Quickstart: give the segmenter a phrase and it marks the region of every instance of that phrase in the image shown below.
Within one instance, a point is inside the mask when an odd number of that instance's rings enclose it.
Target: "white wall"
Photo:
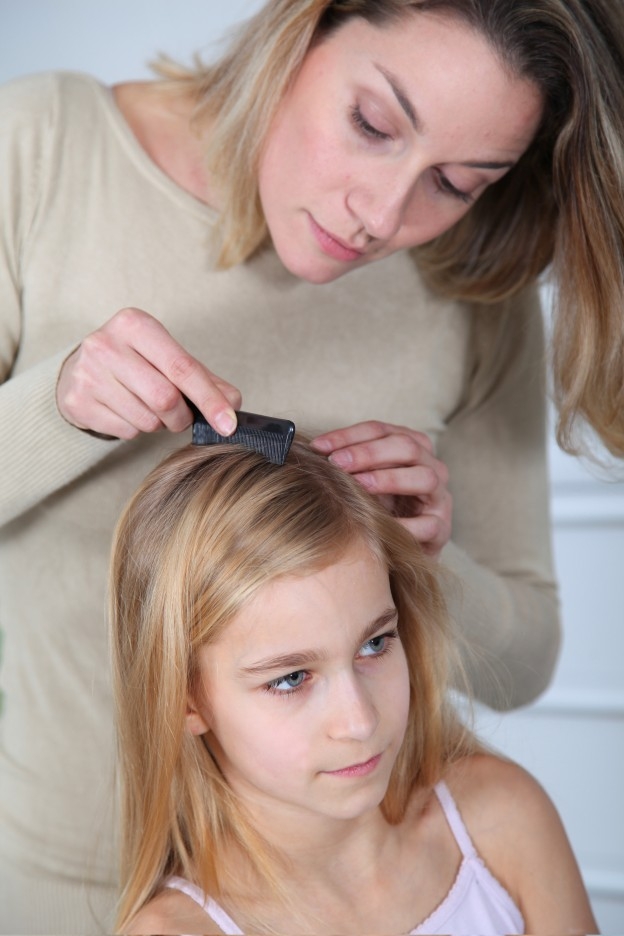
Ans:
[[[531,769],[550,792],[561,811],[590,889],[600,925],[605,933],[624,933],[624,586],[624,485],[599,482],[574,460],[565,457],[552,444],[552,503],[556,560],[561,581],[565,639],[563,655],[553,687],[536,706],[503,717],[483,712],[479,722],[490,740]],[[261,6],[260,0],[99,0],[0,0],[0,82],[28,72],[59,68],[87,71],[108,82],[149,76],[145,63],[160,50],[187,62],[196,50],[209,55],[211,47],[226,27]]]
[[[146,63],[161,51],[188,63],[196,51],[210,56],[211,47],[232,24],[252,13],[262,5],[260,0],[158,0],[0,0],[0,81],[28,72],[60,68],[87,71],[107,83],[150,76]]]

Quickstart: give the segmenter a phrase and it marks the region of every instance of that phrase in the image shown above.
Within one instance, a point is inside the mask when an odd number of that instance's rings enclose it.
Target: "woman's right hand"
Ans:
[[[235,409],[240,408],[241,394],[237,388],[214,374],[184,349],[154,317],[137,308],[126,308],[118,312],[100,328],[87,336],[63,364],[57,385],[57,405],[62,417],[78,428],[121,439],[131,439],[144,432],[155,432],[163,428],[177,433],[186,429],[192,423],[192,415],[184,396],[196,404],[209,423],[222,435],[230,435],[236,427]]]

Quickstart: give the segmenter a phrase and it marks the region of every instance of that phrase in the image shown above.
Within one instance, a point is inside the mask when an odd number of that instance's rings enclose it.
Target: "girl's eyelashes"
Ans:
[[[360,650],[359,657],[381,657],[387,653],[392,649],[393,642],[398,638],[398,631],[396,628],[391,631],[375,636],[365,643]]]
[[[352,121],[359,133],[369,139],[380,140],[391,140],[392,138],[390,134],[381,131],[371,124],[363,115],[359,105],[355,105],[351,110],[351,115]]]
[[[443,173],[437,168],[435,172],[436,183],[439,190],[454,197],[467,204],[471,204],[473,200],[473,196],[469,193],[457,189]]]
[[[283,676],[271,681],[264,687],[267,692],[278,695],[291,695],[298,691],[303,685],[308,675],[306,671],[295,671],[285,676]]]

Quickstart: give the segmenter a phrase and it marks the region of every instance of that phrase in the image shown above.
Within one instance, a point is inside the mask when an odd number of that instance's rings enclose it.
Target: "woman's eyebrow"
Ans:
[[[398,78],[384,67],[373,62],[375,68],[382,74],[389,84],[399,104],[416,132],[425,133],[425,128],[414,107]],[[514,160],[500,162],[496,161],[468,161],[460,164],[469,168],[489,170],[499,170],[511,168],[515,165]]]
[[[249,666],[241,667],[239,671],[242,676],[255,675],[268,671],[277,670],[294,672],[319,662],[323,662],[329,658],[329,652],[324,648],[317,648],[281,654],[263,659]],[[398,617],[398,611],[394,606],[386,610],[373,621],[365,627],[358,641],[358,646],[362,645],[383,627],[396,624]]]
[[[499,162],[497,161],[468,161],[460,163],[460,165],[470,168],[490,170],[496,170],[512,168],[516,163],[512,160]]]
[[[389,71],[377,63],[373,63],[375,68],[382,74],[389,84],[399,104],[404,112],[407,116],[416,132],[424,132],[424,129],[413,105],[401,84],[400,80]]]

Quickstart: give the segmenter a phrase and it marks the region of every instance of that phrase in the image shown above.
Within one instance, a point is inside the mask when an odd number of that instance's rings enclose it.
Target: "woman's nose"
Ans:
[[[330,691],[327,724],[329,736],[336,740],[343,740],[347,739],[365,741],[373,735],[377,727],[379,719],[377,710],[366,686],[356,674],[342,674]]]
[[[415,183],[413,179],[401,178],[398,172],[392,174],[386,169],[383,176],[369,180],[368,184],[355,185],[347,197],[347,208],[370,237],[377,240],[388,241],[398,233],[403,223],[413,198]]]

